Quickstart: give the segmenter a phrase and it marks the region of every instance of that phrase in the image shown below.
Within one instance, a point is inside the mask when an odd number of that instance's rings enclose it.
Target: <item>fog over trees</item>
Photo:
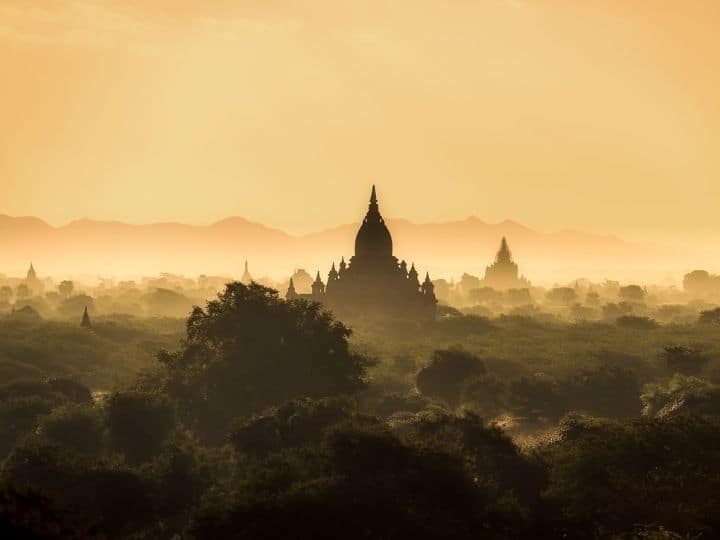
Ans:
[[[395,319],[341,322],[319,304],[301,299],[289,301],[266,285],[167,275],[138,283],[68,284],[39,278],[44,292],[17,296],[18,283],[5,281],[6,314],[0,320],[0,482],[0,529],[7,538],[499,538],[713,538],[718,530],[720,439],[720,334],[715,296],[635,284],[573,282],[547,290],[525,289],[525,296],[510,291],[471,289],[448,283],[437,321],[420,327]],[[93,322],[90,328],[79,324],[86,306]],[[185,318],[171,315],[185,308]]]

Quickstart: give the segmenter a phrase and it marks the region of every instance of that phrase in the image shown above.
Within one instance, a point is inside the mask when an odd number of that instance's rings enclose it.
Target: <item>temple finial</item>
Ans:
[[[374,184],[373,183],[371,194],[371,196],[370,200],[371,204],[376,204],[377,202],[376,189]]]

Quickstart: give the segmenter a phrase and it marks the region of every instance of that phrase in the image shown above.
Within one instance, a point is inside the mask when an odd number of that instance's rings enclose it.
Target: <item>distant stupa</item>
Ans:
[[[85,306],[84,311],[81,322],[81,326],[84,328],[92,328],[92,324],[89,315],[88,311],[87,306]]]
[[[286,295],[286,299],[290,300],[298,298],[298,295],[295,288],[293,279],[291,276],[289,283],[289,284]]]
[[[501,239],[501,245],[496,255],[494,263],[486,268],[484,279],[482,281],[482,285],[488,287],[500,290],[504,290],[516,288],[529,288],[530,282],[523,276],[519,276],[518,266],[513,260],[512,255],[505,237]]]
[[[250,273],[249,274],[248,263],[246,259],[244,266],[244,271],[243,273],[240,281],[244,284],[250,284],[253,280],[253,279]]]
[[[296,269],[292,275],[291,279],[293,283],[294,290],[299,294],[304,293],[308,293],[311,291],[313,280],[312,276],[304,269]]]
[[[32,262],[31,262],[25,278],[24,283],[26,285],[33,295],[41,294],[43,290],[43,285],[37,275],[36,271]]]

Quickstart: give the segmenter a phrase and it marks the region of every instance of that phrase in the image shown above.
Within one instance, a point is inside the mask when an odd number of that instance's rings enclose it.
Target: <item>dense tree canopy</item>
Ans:
[[[436,350],[433,354],[429,364],[417,373],[416,383],[419,390],[424,394],[444,401],[452,407],[457,407],[463,384],[468,378],[484,374],[486,370],[485,365],[481,359],[475,355],[460,348],[452,348],[444,350]]]
[[[195,308],[187,321],[187,336],[179,352],[161,354],[160,358],[166,368],[163,389],[179,403],[181,415],[210,440],[220,441],[225,434],[229,421],[235,417],[248,415],[278,403],[301,397],[320,397],[353,393],[363,387],[366,361],[361,355],[351,352],[348,342],[350,330],[319,305],[301,300],[289,302],[280,299],[276,291],[254,283],[247,286],[237,282],[229,284],[216,300],[209,302],[206,309]]]
[[[98,317],[92,333],[73,322],[6,320],[0,327],[0,538],[99,538],[125,540],[246,538],[510,539],[565,538],[596,540],[704,540],[717,537],[720,482],[720,337],[714,324],[698,324],[697,313],[685,324],[650,323],[637,313],[620,321],[564,323],[518,312],[491,319],[453,314],[423,333],[389,324],[379,332],[361,327],[350,344],[350,330],[315,303],[283,300],[270,288],[232,283],[204,309],[194,309],[186,325],[166,319],[142,320]],[[149,369],[136,378],[139,365]]]

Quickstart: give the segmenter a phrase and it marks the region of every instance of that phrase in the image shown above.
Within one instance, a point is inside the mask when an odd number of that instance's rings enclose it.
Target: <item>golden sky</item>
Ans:
[[[384,214],[420,222],[462,219],[472,214],[491,222],[510,218],[541,230],[572,228],[646,238],[688,238],[720,230],[720,2],[716,0],[218,0],[1,0],[0,5],[0,214],[39,216],[56,226],[81,217],[142,222],[171,220],[206,224],[234,214],[297,233],[358,220],[365,209],[370,183],[377,183]]]

